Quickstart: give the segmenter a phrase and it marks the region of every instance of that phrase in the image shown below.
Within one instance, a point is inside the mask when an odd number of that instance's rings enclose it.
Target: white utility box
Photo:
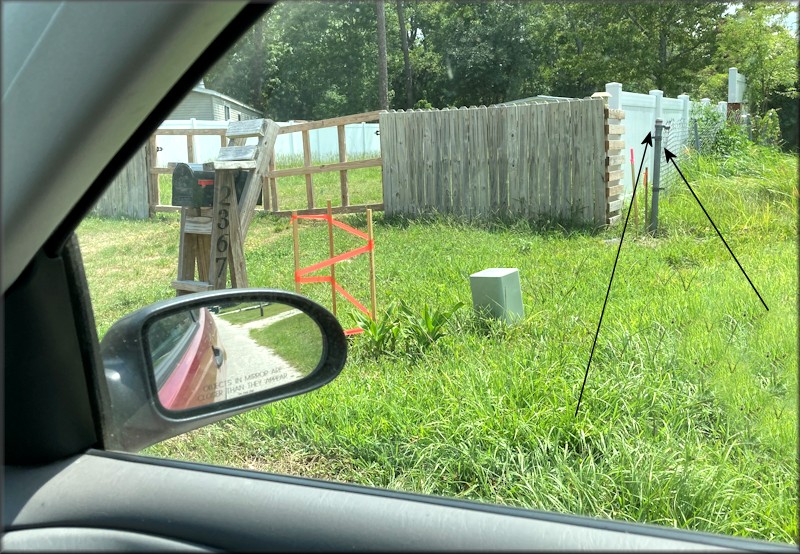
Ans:
[[[517,268],[490,268],[470,275],[471,290],[474,308],[479,311],[487,311],[491,316],[504,320],[508,323],[514,323],[524,318],[524,308],[522,300],[519,272]]]

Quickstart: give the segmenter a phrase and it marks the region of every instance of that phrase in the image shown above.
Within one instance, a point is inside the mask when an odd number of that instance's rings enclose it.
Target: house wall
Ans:
[[[211,119],[224,121],[226,120],[224,107],[227,106],[230,108],[230,116],[229,120],[238,120],[241,115],[241,120],[245,120],[257,118],[261,116],[252,110],[250,110],[241,105],[234,102],[231,102],[218,97],[211,97],[213,109]],[[203,118],[197,117],[198,120]]]
[[[214,119],[214,114],[210,95],[192,91],[187,95],[169,116],[167,119],[172,120],[177,119],[181,120],[194,118],[203,120]]]

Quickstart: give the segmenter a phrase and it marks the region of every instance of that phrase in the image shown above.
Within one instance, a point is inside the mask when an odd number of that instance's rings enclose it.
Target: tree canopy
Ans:
[[[797,98],[797,39],[780,22],[795,7],[790,3],[661,1],[657,2],[447,2],[351,1],[334,2],[305,1],[283,2],[275,5],[205,77],[207,86],[253,105],[275,120],[318,119],[379,109],[381,102],[379,51],[385,40],[387,79],[384,92],[392,109],[492,104],[540,94],[581,97],[603,90],[606,82],[621,81],[625,90],[644,92],[658,88],[670,97],[683,93],[725,100],[728,67],[736,66],[749,80],[748,97],[751,111],[758,112],[776,104],[776,98]],[[382,9],[386,32],[381,36],[377,9]]]

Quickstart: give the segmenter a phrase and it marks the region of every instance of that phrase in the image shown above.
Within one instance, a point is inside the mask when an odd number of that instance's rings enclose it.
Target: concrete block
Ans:
[[[508,323],[514,323],[524,318],[524,308],[522,300],[519,272],[517,268],[490,268],[470,275],[470,283],[474,308],[479,311],[487,311],[493,317],[504,320]]]

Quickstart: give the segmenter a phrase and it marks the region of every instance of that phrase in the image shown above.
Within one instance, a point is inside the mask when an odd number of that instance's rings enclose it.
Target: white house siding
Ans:
[[[226,120],[224,106],[228,106],[230,110],[230,116],[229,120],[238,120],[240,115],[242,120],[246,120],[261,117],[259,114],[239,104],[214,96],[212,96],[213,108],[213,120]]]
[[[209,95],[192,91],[186,96],[170,115],[167,120],[187,120],[193,118],[205,120],[214,119],[214,113],[212,107],[212,97]]]

